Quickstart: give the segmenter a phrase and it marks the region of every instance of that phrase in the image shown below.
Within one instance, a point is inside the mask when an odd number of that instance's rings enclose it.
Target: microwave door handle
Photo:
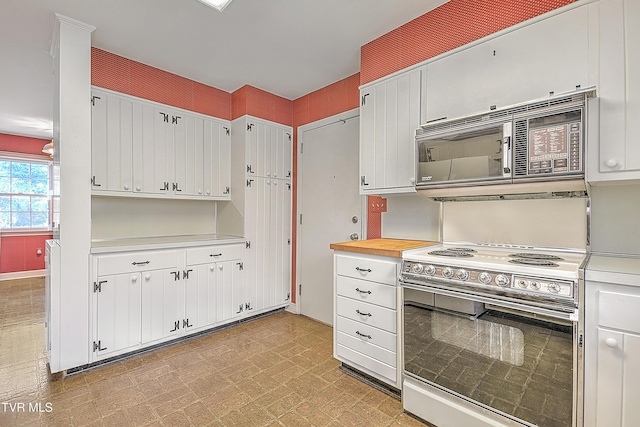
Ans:
[[[503,178],[510,178],[512,175],[512,166],[511,143],[511,131],[512,127],[511,123],[505,123],[503,131],[503,140],[502,138],[503,148],[502,152],[503,154]]]

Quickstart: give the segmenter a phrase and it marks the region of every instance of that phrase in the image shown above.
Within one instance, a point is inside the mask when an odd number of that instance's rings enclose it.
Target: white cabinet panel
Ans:
[[[92,94],[92,189],[102,191],[116,191],[131,192],[132,174],[133,102],[110,93],[93,89]]]
[[[640,398],[640,384],[637,380],[640,376],[640,331],[637,318],[640,311],[640,287],[621,285],[611,283],[587,282],[585,286],[585,350],[584,355],[585,365],[584,369],[585,375],[585,413],[584,422],[585,426],[614,426],[627,427],[636,426],[640,418],[640,409],[637,404]]]
[[[183,325],[184,299],[185,293],[183,283],[180,279],[182,271],[174,269],[148,271],[142,274],[142,343],[150,343],[178,336],[186,325]]]
[[[336,257],[337,275],[344,276],[392,285],[396,285],[397,273],[397,262],[386,261],[355,256],[337,255]]]
[[[621,180],[640,180],[640,143],[637,136],[640,131],[640,123],[637,119],[640,115],[640,3],[633,0],[609,0],[595,3],[589,9],[592,14],[590,51],[593,58],[592,73],[598,93],[599,115],[598,126],[594,126],[592,131],[597,136],[588,147],[589,163],[587,174],[587,180],[594,183]]]
[[[427,64],[427,83],[426,120],[430,121],[445,117],[452,118],[489,110],[491,106],[501,107],[547,96],[551,91],[558,93],[574,90],[577,85],[588,87],[589,50],[588,41],[588,11],[586,7],[579,7],[547,18],[491,39]]]
[[[96,329],[93,347],[96,357],[102,358],[117,354],[125,350],[139,346],[141,342],[141,285],[139,273],[100,276],[94,285]]]
[[[422,68],[403,73],[380,83],[376,83],[361,90],[360,123],[360,194],[378,194],[414,191],[415,177],[415,131],[420,124],[420,114],[422,91]]]
[[[204,190],[205,197],[213,197],[227,199],[230,197],[230,166],[231,162],[230,139],[230,129],[228,124],[212,120],[206,120],[204,123],[204,155],[206,159],[205,163]]]

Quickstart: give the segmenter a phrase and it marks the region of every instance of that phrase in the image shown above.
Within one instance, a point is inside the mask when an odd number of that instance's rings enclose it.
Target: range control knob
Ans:
[[[422,273],[422,272],[424,268],[422,264],[415,263],[417,264],[413,264],[411,268],[411,272],[416,273]]]
[[[492,279],[492,275],[487,272],[482,272],[478,275],[478,279],[481,283],[486,284],[490,283]]]
[[[502,274],[498,274],[495,279],[496,286],[497,285],[502,287],[506,287],[510,284],[510,280],[506,275]]]
[[[448,278],[454,277],[453,276],[454,272],[452,268],[448,267],[446,267],[442,272],[443,277]]]
[[[530,281],[528,280],[523,279],[519,279],[517,282],[518,286],[522,288],[526,288],[530,286]]]
[[[561,286],[555,283],[550,283],[549,282],[548,287],[549,292],[556,294],[558,294],[561,290]]]
[[[468,279],[469,277],[469,272],[463,269],[460,269],[456,271],[455,276],[456,279],[464,281]]]
[[[436,269],[435,266],[431,265],[428,265],[425,270],[425,273],[428,275],[432,276],[436,273]]]
[[[530,285],[531,288],[537,290],[538,290],[542,287],[541,286],[540,282],[536,281],[532,281]]]

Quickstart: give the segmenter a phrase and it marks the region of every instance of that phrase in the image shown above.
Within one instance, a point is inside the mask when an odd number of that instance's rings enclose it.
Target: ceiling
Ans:
[[[358,72],[360,63],[360,46],[448,1],[438,0],[233,0],[222,13],[210,8],[195,0],[5,0],[0,17],[0,133],[50,138],[52,134],[53,87],[53,62],[49,52],[54,24],[54,13],[58,13],[96,27],[92,35],[92,46],[230,92],[247,84],[292,100]]]

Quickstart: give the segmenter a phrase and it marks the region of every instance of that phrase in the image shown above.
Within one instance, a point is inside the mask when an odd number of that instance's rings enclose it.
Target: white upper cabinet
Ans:
[[[290,127],[280,125],[270,122],[250,118],[247,122],[247,166],[246,171],[249,176],[266,177],[280,179],[291,178],[292,168],[292,131]]]
[[[230,196],[230,169],[231,165],[230,138],[230,122],[105,90],[93,88],[92,137],[92,190],[97,194],[131,195],[141,197],[211,198],[217,200],[228,200]]]
[[[423,68],[417,68],[361,89],[360,122],[360,194],[379,194],[409,192],[415,192],[415,132],[421,121],[422,76]]]
[[[92,139],[91,143],[92,149],[92,189],[109,192],[114,191],[130,192],[132,180],[132,135],[133,105],[132,101],[107,92],[94,90],[92,97]]]
[[[640,95],[640,3],[636,0],[607,0],[589,5],[591,21],[590,26],[591,72],[593,83],[597,86],[599,121],[594,121],[590,127],[590,141],[588,152],[587,180],[592,183],[620,180],[640,180],[640,174]]]
[[[489,110],[493,106],[502,107],[547,96],[549,92],[560,93],[573,90],[579,85],[588,87],[589,52],[588,39],[588,12],[586,7],[578,7],[533,23],[498,36],[427,64],[427,80],[425,111],[427,121],[443,118],[452,118]]]

